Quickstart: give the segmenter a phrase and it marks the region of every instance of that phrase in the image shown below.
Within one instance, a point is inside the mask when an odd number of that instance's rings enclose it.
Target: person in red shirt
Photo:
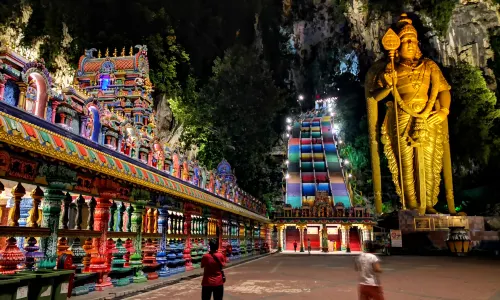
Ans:
[[[210,300],[213,294],[214,300],[223,300],[223,286],[225,279],[222,269],[225,266],[226,262],[225,256],[221,253],[217,252],[218,248],[218,244],[212,240],[209,244],[210,252],[204,255],[203,256],[201,262],[201,268],[204,268],[204,272],[202,282],[202,300]]]
[[[294,250],[295,253],[297,249],[297,244],[296,239],[293,244]]]

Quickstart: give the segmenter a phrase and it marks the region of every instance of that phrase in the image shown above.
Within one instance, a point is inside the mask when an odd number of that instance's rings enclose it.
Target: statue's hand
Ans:
[[[387,88],[392,88],[393,85],[397,85],[397,73],[395,70],[394,72],[388,71],[390,72],[385,72],[383,76],[384,76],[385,86]]]
[[[447,117],[447,113],[441,110],[431,115],[427,120],[427,121],[430,125],[434,125],[439,124],[444,121]]]

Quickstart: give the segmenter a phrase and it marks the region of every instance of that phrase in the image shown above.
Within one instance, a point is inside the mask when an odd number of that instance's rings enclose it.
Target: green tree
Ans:
[[[184,127],[182,138],[184,145],[197,145],[200,150],[198,154],[199,160],[209,168],[213,168],[224,158],[228,160],[235,170],[239,183],[243,189],[259,197],[278,188],[282,176],[277,166],[279,162],[273,161],[269,154],[280,133],[274,125],[281,116],[279,112],[283,110],[285,103],[285,96],[283,90],[276,86],[273,79],[267,63],[259,57],[253,49],[238,45],[226,52],[224,58],[214,60],[213,75],[201,89],[198,96],[188,99],[180,97],[171,100],[171,105],[175,115],[180,119]]]
[[[449,121],[450,141],[454,164],[461,169],[465,169],[469,172],[480,166],[488,165],[493,157],[497,157],[499,152],[500,139],[499,132],[500,111],[497,107],[497,99],[494,92],[488,89],[486,82],[482,74],[481,70],[465,63],[461,63],[456,66],[449,69],[449,74],[450,84],[452,88],[452,103],[450,109]]]
[[[75,68],[85,49],[94,47],[103,51],[108,47],[111,54],[116,47],[119,53],[125,45],[127,54],[130,47],[139,44],[144,44],[148,46],[151,79],[158,93],[166,93],[172,96],[181,93],[181,85],[189,75],[189,58],[187,54],[177,41],[172,20],[161,1],[142,0],[127,1],[127,5],[123,5],[123,1],[113,0],[100,1],[92,0],[72,1],[58,0],[43,1],[39,0],[26,0],[25,4],[33,10],[29,20],[24,30],[24,44],[28,46],[33,45],[35,41],[42,40],[43,42],[40,48],[41,53],[50,71],[56,69],[55,58],[62,53]],[[64,31],[64,24],[67,29],[67,36]],[[67,41],[68,34],[71,39]]]

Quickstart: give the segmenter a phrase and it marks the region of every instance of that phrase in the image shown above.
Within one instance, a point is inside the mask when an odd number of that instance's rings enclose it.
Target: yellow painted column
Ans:
[[[278,233],[278,252],[279,252],[283,251],[283,241],[284,225],[277,225]]]
[[[345,248],[347,253],[349,253],[351,252],[350,247],[350,242],[349,233],[351,226],[352,225],[343,225],[344,230],[343,231],[345,238]],[[344,238],[343,239],[344,241]]]

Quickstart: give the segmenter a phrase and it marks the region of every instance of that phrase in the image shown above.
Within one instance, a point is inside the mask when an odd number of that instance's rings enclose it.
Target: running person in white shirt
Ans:
[[[355,267],[356,271],[360,272],[359,287],[359,300],[384,300],[383,292],[378,274],[382,272],[380,265],[380,260],[377,256],[373,254],[373,244],[369,241],[365,243],[365,253],[362,253],[355,261]]]

